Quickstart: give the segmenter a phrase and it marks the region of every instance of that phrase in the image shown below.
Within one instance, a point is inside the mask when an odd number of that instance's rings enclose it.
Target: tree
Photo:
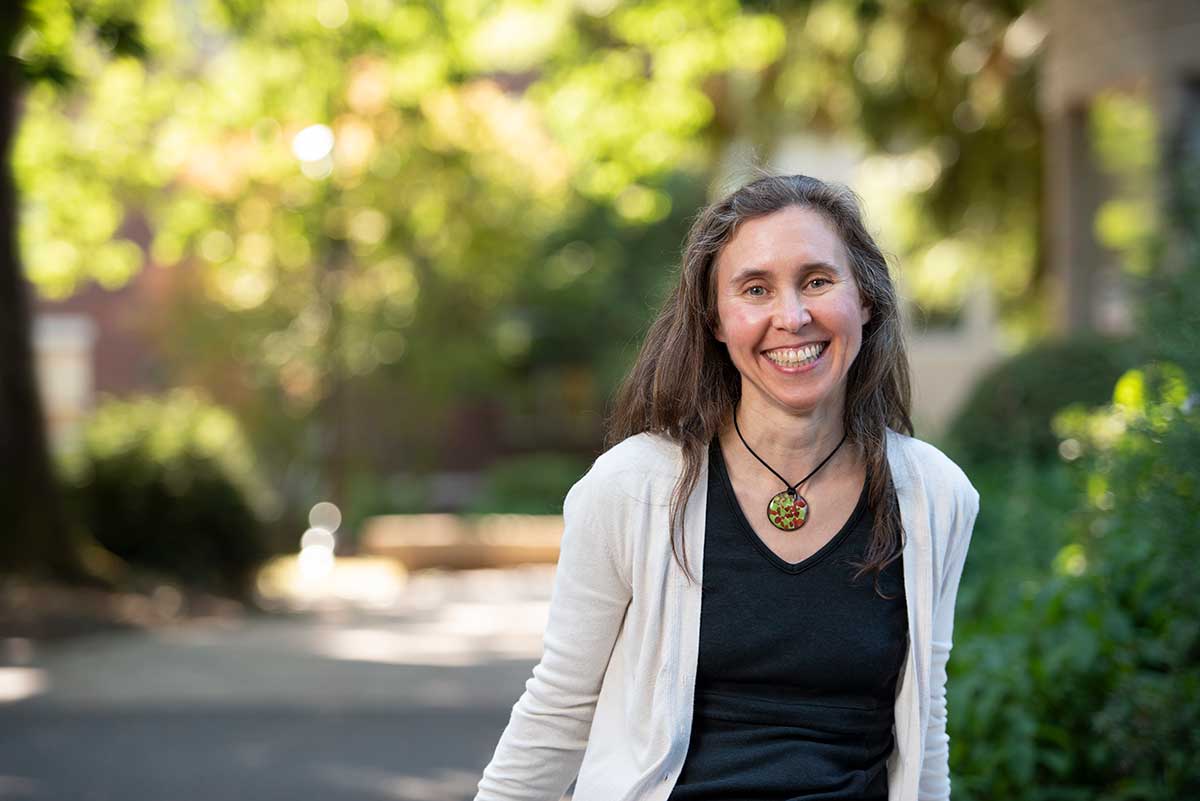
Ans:
[[[707,77],[737,64],[752,69],[769,61],[782,43],[782,32],[770,16],[741,14],[735,4],[664,3],[658,10],[632,6],[603,14],[503,3],[481,16],[464,5],[319,4],[210,4],[193,20],[151,3],[139,10],[153,59],[114,59],[85,41],[79,55],[94,77],[69,91],[43,86],[33,96],[17,163],[31,194],[27,243],[33,277],[48,295],[67,293],[81,279],[117,284],[142,267],[143,254],[120,237],[133,215],[143,216],[152,235],[148,256],[157,265],[197,265],[198,295],[221,320],[221,337],[199,336],[220,350],[223,379],[233,394],[261,396],[263,414],[324,417],[342,383],[390,364],[393,380],[422,390],[422,427],[436,423],[437,404],[465,389],[492,387],[525,359],[529,345],[514,293],[540,272],[536,260],[546,239],[599,206],[607,209],[609,225],[642,227],[672,211],[664,182],[683,169],[705,174],[713,160],[705,133],[713,109],[703,89]],[[328,424],[316,440],[317,459],[329,459]],[[189,364],[207,363],[189,346]]]
[[[724,114],[761,121],[753,136],[767,153],[780,132],[813,131],[838,134],[861,142],[868,154],[861,186],[869,201],[869,221],[884,233],[889,248],[901,258],[907,292],[921,309],[918,319],[952,317],[961,306],[972,277],[982,275],[989,279],[1006,333],[1015,340],[1029,340],[1048,330],[1041,299],[1046,273],[1039,249],[1041,178],[1041,130],[1036,103],[1037,57],[1047,30],[1029,0],[886,2],[879,0],[820,0],[798,3],[770,1],[747,5],[774,11],[784,22],[788,35],[786,52],[771,67],[732,86]]]
[[[449,398],[513,389],[529,374],[556,364],[556,331],[575,323],[570,345],[601,364],[617,365],[652,300],[620,294],[623,286],[654,287],[672,261],[685,216],[724,169],[720,161],[731,141],[757,141],[763,162],[780,134],[803,127],[858,136],[886,152],[878,173],[904,175],[909,192],[896,206],[901,254],[917,256],[927,277],[946,264],[945,250],[928,257],[934,242],[950,233],[959,249],[999,254],[990,263],[1020,295],[1028,285],[1036,211],[1035,162],[1008,163],[1036,137],[1024,92],[1033,47],[1013,48],[1024,5],[1018,2],[891,4],[845,0],[779,3],[590,0],[576,4],[343,2],[217,1],[182,7],[160,0],[126,6],[150,56],[130,59],[89,25],[73,29],[63,62],[87,77],[70,86],[41,81],[30,93],[14,166],[25,193],[23,240],[31,280],[48,296],[68,294],[80,280],[117,286],[148,264],[195,267],[195,314],[172,341],[184,350],[179,383],[220,381],[228,398],[255,398],[250,430],[277,431],[277,443],[319,463],[338,451],[329,423],[343,387],[375,375],[410,390],[414,437],[437,427]],[[931,305],[953,303],[958,296],[930,278],[917,286]],[[635,312],[628,315],[588,307],[586,293],[599,291]],[[296,436],[295,424],[324,419],[311,439]],[[36,55],[43,42],[24,37],[17,53]],[[639,235],[670,223],[671,237]],[[556,308],[581,310],[570,320]]]
[[[72,77],[61,59],[62,50],[73,36],[75,21],[69,8],[48,3],[33,3],[26,28],[26,9],[20,2],[0,18],[0,506],[6,523],[4,537],[0,539],[0,563],[8,569],[50,572],[75,578],[87,575],[77,548],[78,536],[64,512],[48,445],[32,354],[30,298],[18,246],[18,198],[9,156],[20,116],[22,94],[26,86],[40,82],[69,83]],[[134,27],[125,17],[106,8],[90,15],[81,12],[78,19],[114,52],[133,54],[141,52]],[[11,52],[21,36],[36,37],[25,60],[16,58]]]

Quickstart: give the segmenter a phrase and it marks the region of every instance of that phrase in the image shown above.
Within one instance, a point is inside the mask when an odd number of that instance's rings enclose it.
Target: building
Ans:
[[[1048,0],[1043,9],[1050,34],[1041,66],[1038,98],[1044,124],[1045,150],[1044,248],[1051,265],[1056,329],[1064,333],[1082,331],[1125,332],[1132,326],[1130,281],[1122,274],[1121,255],[1097,241],[1097,215],[1108,201],[1123,190],[1117,179],[1106,170],[1094,146],[1089,128],[1091,112],[1100,99],[1115,93],[1148,107],[1156,129],[1157,149],[1162,169],[1169,170],[1179,148],[1200,129],[1200,3],[1192,0]],[[1161,172],[1153,190],[1159,220],[1166,189]]]

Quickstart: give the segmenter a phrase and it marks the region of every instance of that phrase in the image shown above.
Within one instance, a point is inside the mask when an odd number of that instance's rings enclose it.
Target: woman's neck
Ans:
[[[795,414],[772,408],[757,408],[752,404],[740,404],[735,412],[740,439],[732,420],[719,435],[727,459],[733,459],[746,466],[752,466],[751,475],[761,471],[766,481],[779,481],[749,452],[750,448],[777,472],[790,482],[798,482],[815,469],[832,453],[834,454],[814,478],[826,474],[840,473],[848,467],[856,466],[859,460],[857,446],[848,440],[841,442],[845,431],[841,413],[833,414],[828,410],[815,410],[811,415]]]

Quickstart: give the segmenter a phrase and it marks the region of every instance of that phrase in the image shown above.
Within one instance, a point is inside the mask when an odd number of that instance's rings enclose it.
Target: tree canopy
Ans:
[[[861,174],[871,222],[901,259],[908,293],[931,312],[956,308],[974,271],[987,270],[1014,327],[1036,330],[1028,301],[1036,287],[1038,133],[1029,82],[1042,31],[1022,2],[760,2],[665,0],[631,3],[608,0],[394,2],[390,0],[207,0],[198,3],[39,0],[13,50],[38,80],[29,90],[13,163],[24,200],[21,233],[28,275],[45,296],[61,297],[87,279],[116,288],[148,264],[195,268],[194,314],[172,320],[181,370],[226,384],[234,396],[258,395],[267,413],[303,416],[324,402],[340,378],[382,376],[399,386],[418,386],[431,410],[450,397],[468,396],[575,361],[616,376],[674,261],[689,216],[727,171],[730,145],[748,141],[765,165],[784,136],[805,131],[857,142],[869,153]]]

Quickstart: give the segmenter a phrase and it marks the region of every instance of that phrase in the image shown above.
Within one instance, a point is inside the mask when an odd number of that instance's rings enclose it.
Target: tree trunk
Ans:
[[[19,2],[0,25],[0,220],[0,571],[47,575],[76,575],[77,558],[48,446],[32,350],[31,291],[24,277],[18,251],[16,190],[11,165],[11,151],[18,118],[23,81],[19,63],[10,54],[12,43],[21,26],[22,6]]]

